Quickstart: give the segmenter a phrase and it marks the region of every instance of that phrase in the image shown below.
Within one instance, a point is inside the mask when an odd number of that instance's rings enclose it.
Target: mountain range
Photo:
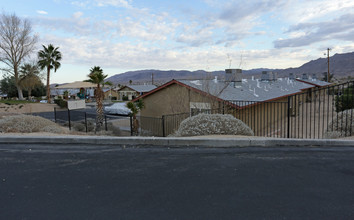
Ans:
[[[225,72],[224,70],[208,72],[203,70],[192,71],[184,70],[145,70],[131,71],[115,75],[106,79],[114,84],[128,84],[130,81],[134,84],[151,83],[160,84],[173,79],[199,79],[208,77],[213,78],[217,76],[222,78]],[[272,69],[262,68],[246,70],[243,70],[243,74],[245,78],[249,78],[252,76],[259,76],[264,71],[270,71],[277,72],[279,77],[289,76],[289,72],[299,76],[304,73],[316,74],[318,78],[322,78],[324,73],[326,73],[328,68],[327,62],[327,58],[320,58],[315,60],[312,60],[300,66],[301,67],[282,69]],[[344,78],[350,76],[354,76],[354,52],[349,52],[351,53],[336,54],[330,57],[330,73],[333,74],[336,79]]]

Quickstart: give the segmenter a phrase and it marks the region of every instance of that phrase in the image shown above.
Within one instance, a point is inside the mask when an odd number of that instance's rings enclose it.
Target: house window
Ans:
[[[200,114],[200,113],[211,114],[211,107],[210,103],[193,102],[190,102],[190,115],[192,116]]]

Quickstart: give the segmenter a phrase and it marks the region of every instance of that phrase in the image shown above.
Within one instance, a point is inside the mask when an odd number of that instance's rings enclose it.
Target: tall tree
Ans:
[[[90,69],[90,73],[88,76],[89,79],[84,81],[86,82],[90,82],[94,84],[96,84],[95,92],[94,93],[96,101],[96,131],[99,131],[103,125],[104,120],[103,103],[104,94],[103,90],[102,90],[105,85],[110,85],[111,87],[112,83],[110,82],[105,82],[105,80],[108,75],[103,74],[103,70],[98,66],[94,66],[94,67]]]
[[[10,14],[2,13],[0,16],[0,61],[4,63],[9,68],[3,69],[7,72],[13,75],[15,79],[15,84],[17,88],[18,92],[18,98],[22,100],[23,96],[22,89],[19,84],[19,68],[22,61],[32,53],[38,40],[37,36],[32,34],[32,27],[30,22],[26,19],[22,19],[18,17],[14,14]]]
[[[9,98],[16,97],[18,96],[18,92],[16,87],[15,84],[15,77],[12,75],[6,75],[6,77],[5,75],[1,81],[0,79],[0,83],[1,91],[3,94],[7,94],[8,99]]]
[[[28,91],[28,100],[31,100],[31,93],[34,89],[42,84],[41,81],[39,74],[41,74],[37,65],[33,65],[29,63],[26,63],[20,67],[20,79],[19,83],[22,88]]]
[[[50,102],[50,73],[51,69],[54,69],[54,73],[61,65],[62,64],[58,61],[61,61],[62,57],[61,52],[57,49],[59,49],[59,47],[55,47],[51,44],[50,43],[47,47],[43,45],[43,50],[38,51],[38,57],[39,59],[38,64],[41,69],[46,69],[47,71],[47,99],[49,104]]]

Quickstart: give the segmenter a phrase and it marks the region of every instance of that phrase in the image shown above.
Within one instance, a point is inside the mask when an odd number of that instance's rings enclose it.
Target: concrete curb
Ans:
[[[172,138],[148,137],[114,137],[92,136],[52,136],[48,137],[36,136],[0,136],[0,144],[44,144],[48,145],[52,144],[61,145],[69,144],[86,145],[100,145],[123,146],[150,147],[194,147],[192,146],[215,148],[221,147],[225,148],[254,147],[283,147],[287,146],[306,147],[331,147],[335,146],[346,147],[354,147],[354,140],[322,139],[291,139],[269,138],[206,138],[200,137],[196,138],[194,137]]]

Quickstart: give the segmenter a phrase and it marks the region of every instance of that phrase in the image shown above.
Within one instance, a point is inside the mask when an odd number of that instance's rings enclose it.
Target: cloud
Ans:
[[[41,17],[33,18],[34,24],[35,25],[40,28],[45,28],[51,31],[63,31],[67,34],[72,33],[78,35],[86,35],[90,34],[95,31],[94,25],[90,20],[90,19],[84,17],[82,12],[75,12],[77,13],[73,13],[71,17],[67,18],[44,17]]]
[[[39,10],[35,11],[39,14],[45,15],[49,13],[48,12],[41,10]]]
[[[78,7],[85,8],[89,6],[90,2],[88,1],[74,1],[72,2],[71,3],[71,4],[77,6]]]
[[[130,3],[130,1],[126,0],[95,0],[95,1],[97,5],[97,6],[101,7],[108,6],[121,7],[126,8],[130,8],[132,7]]]
[[[320,18],[327,17],[333,15],[337,16],[341,14],[338,13],[349,13],[353,10],[354,6],[354,1],[350,0],[342,0],[338,1],[328,0],[313,0],[301,1],[293,0],[288,2],[288,4],[284,5],[283,10],[279,11],[282,15],[283,19],[289,20],[293,22],[304,22]],[[291,14],[291,16],[288,15]]]
[[[339,40],[354,41],[354,25],[353,27],[354,19],[354,14],[347,14],[339,17],[330,21],[320,22],[312,22],[302,23],[295,25],[291,26],[286,33],[303,32],[300,36],[296,37],[292,37],[287,39],[279,39],[274,41],[274,48],[295,47],[299,47],[306,46],[323,41],[332,40]]]

